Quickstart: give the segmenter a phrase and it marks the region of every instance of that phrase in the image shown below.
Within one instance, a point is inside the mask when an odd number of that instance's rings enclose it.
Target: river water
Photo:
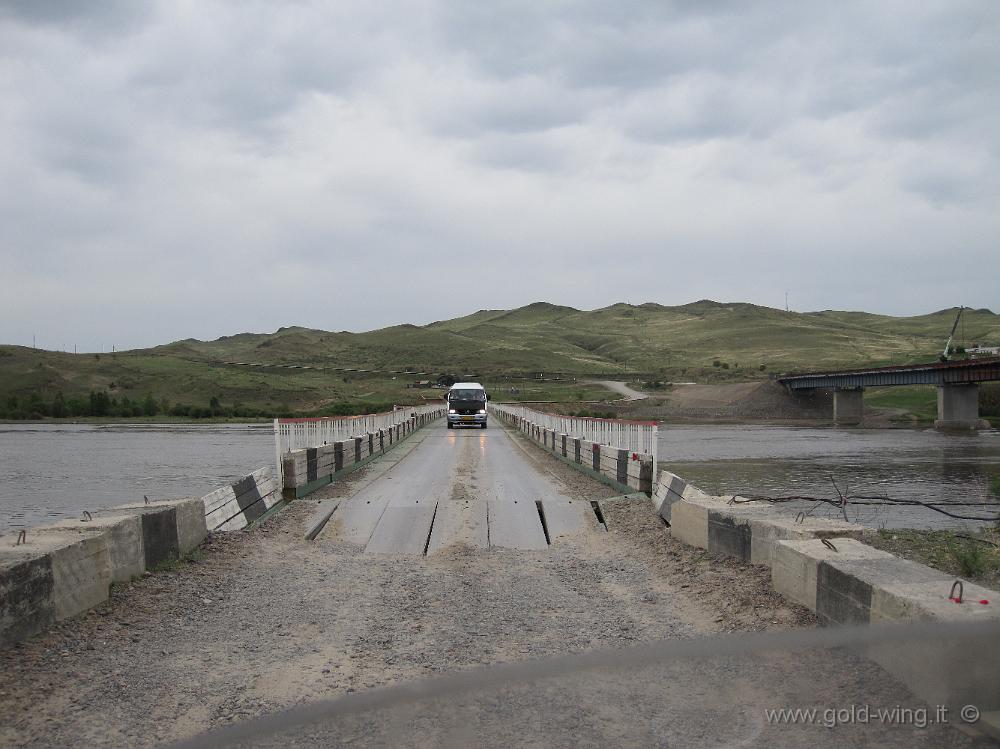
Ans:
[[[1000,431],[955,436],[930,430],[847,430],[767,426],[671,425],[660,427],[660,463],[710,494],[750,493],[783,496],[791,494],[835,498],[831,475],[843,493],[884,494],[897,499],[973,503],[979,505],[946,508],[959,514],[994,516],[1000,509]],[[160,497],[200,496],[274,460],[272,427],[266,424],[148,425],[38,424],[0,424],[0,532],[80,514],[83,510]],[[878,527],[951,527],[969,525],[921,507],[848,505],[849,519]],[[813,509],[813,515],[841,516],[838,508],[797,503],[782,506],[790,512]]]
[[[660,428],[659,461],[665,467],[708,493],[719,495],[746,494],[838,498],[837,487],[842,494],[884,495],[895,500],[955,503],[944,509],[955,514],[995,518],[1000,510],[1000,431],[960,434],[941,433],[931,429],[845,429],[766,426],[665,425]],[[921,506],[847,504],[847,519],[875,527],[945,528],[979,526],[977,522],[954,519]],[[818,516],[843,517],[841,509],[821,504],[796,502],[778,505],[790,512],[809,511]]]
[[[142,500],[144,494],[152,498],[200,496],[260,467],[275,465],[273,431],[270,424],[219,424],[205,425],[139,424],[113,425],[32,423],[28,424],[0,424],[0,531],[49,522],[63,517],[80,515],[82,511]]]

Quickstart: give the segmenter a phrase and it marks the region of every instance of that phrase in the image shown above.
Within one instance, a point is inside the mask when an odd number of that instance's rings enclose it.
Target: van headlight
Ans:
[[[448,413],[451,414],[455,414],[457,413],[456,409],[449,409]]]
[[[480,414],[485,414],[488,412],[484,409],[481,409],[477,412]]]

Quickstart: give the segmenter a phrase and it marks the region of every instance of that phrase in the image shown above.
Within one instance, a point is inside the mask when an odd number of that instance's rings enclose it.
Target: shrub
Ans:
[[[986,551],[984,545],[974,540],[967,540],[960,544],[953,536],[949,536],[946,540],[948,552],[959,565],[962,575],[969,577],[978,577],[985,571],[986,563]]]

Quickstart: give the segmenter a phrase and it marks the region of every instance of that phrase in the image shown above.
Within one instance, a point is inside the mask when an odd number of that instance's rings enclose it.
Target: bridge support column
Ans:
[[[935,422],[935,427],[939,429],[952,430],[971,430],[989,428],[989,422],[979,418],[979,386],[973,382],[966,384],[952,384],[938,386],[938,418]]]
[[[838,389],[834,391],[833,409],[834,415],[834,423],[838,426],[855,426],[861,423],[863,419],[863,388],[855,389]]]

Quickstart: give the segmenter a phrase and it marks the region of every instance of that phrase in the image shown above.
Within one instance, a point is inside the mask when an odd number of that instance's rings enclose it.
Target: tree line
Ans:
[[[37,420],[47,418],[107,417],[122,418],[169,416],[194,419],[227,417],[256,418],[292,415],[290,407],[283,405],[276,408],[257,408],[240,404],[223,405],[218,397],[212,397],[207,406],[179,403],[172,404],[165,398],[157,398],[151,393],[140,399],[133,399],[125,395],[120,398],[105,391],[91,391],[88,396],[66,396],[60,391],[49,399],[39,393],[33,393],[28,396],[11,395],[0,403],[0,419],[23,420]]]
[[[276,406],[256,407],[237,403],[230,405],[223,404],[218,396],[213,396],[206,406],[184,403],[172,403],[165,398],[157,398],[151,393],[140,399],[132,399],[124,395],[120,398],[106,391],[91,391],[88,396],[66,396],[60,391],[48,398],[39,393],[23,396],[11,395],[0,402],[0,420],[39,420],[47,418],[74,418],[93,417],[116,418],[147,418],[166,416],[188,419],[223,418],[284,418],[367,414],[392,410],[394,404],[390,402],[340,402],[326,405],[314,411],[298,411],[283,403]]]

